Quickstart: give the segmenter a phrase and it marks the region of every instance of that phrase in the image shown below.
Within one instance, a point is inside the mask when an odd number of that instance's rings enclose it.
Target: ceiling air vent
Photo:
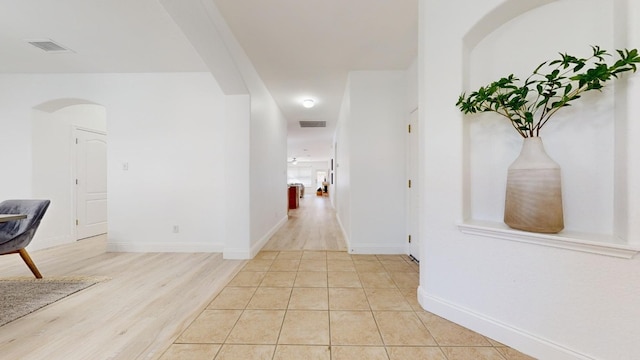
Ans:
[[[56,53],[71,52],[73,51],[51,40],[47,39],[45,40],[27,40],[28,43],[45,51],[49,53]]]
[[[326,127],[326,121],[299,121],[300,125],[300,127],[304,128],[313,127]]]

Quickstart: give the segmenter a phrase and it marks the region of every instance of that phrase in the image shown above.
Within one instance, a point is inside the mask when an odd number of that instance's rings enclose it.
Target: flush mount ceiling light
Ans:
[[[306,108],[310,108],[314,107],[315,103],[313,99],[306,99],[302,101],[302,105]]]

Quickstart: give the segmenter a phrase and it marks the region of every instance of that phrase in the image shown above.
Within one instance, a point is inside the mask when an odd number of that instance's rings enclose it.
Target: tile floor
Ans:
[[[180,336],[162,356],[161,360],[293,359],[352,360],[401,359],[468,360],[518,360],[531,358],[499,343],[423,310],[417,302],[416,290],[419,282],[418,266],[404,255],[351,255],[345,252],[331,251],[263,251],[255,259],[248,261],[244,267]]]

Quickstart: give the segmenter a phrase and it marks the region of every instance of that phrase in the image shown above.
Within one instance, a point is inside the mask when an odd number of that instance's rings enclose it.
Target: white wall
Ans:
[[[351,207],[352,202],[351,197],[352,186],[351,177],[351,151],[352,145],[349,133],[350,125],[349,121],[351,112],[351,81],[348,77],[336,127],[336,134],[334,140],[334,152],[332,155],[334,159],[334,184],[330,196],[336,209],[336,217],[344,236],[348,250],[351,248]]]
[[[346,229],[350,253],[405,253],[405,247],[405,149],[404,145],[406,120],[408,116],[407,105],[406,80],[405,71],[356,71],[349,74],[347,107],[342,108],[348,112],[341,114],[337,140],[339,149],[338,160],[338,216],[342,224],[350,222],[350,230]],[[341,189],[344,178],[343,155],[349,157],[348,173],[349,189]],[[348,208],[350,212],[348,220],[344,219],[344,212]],[[341,198],[348,193],[348,199]]]
[[[508,133],[495,123],[478,124],[479,120],[463,116],[454,105],[459,94],[480,82],[481,71],[491,78],[502,70],[494,67],[510,65],[531,69],[527,54],[535,57],[534,64],[557,50],[577,51],[596,40],[611,44],[614,34],[612,13],[625,14],[630,19],[638,19],[640,9],[630,1],[521,1],[421,0],[420,5],[420,53],[419,57],[421,153],[421,276],[418,298],[424,308],[541,359],[633,359],[639,351],[635,340],[640,334],[640,326],[635,319],[640,318],[640,261],[637,257],[630,259],[506,240],[511,236],[496,237],[465,235],[456,226],[469,216],[497,217],[498,185],[488,184],[488,178],[504,173],[493,168],[483,169],[475,165],[494,159],[498,166],[504,166],[506,153],[518,148],[517,144],[509,145]],[[556,160],[563,163],[563,173],[567,189],[568,225],[574,229],[591,232],[612,231],[612,202],[626,193],[628,207],[617,210],[618,216],[633,220],[631,209],[638,209],[640,198],[629,181],[628,188],[612,187],[613,172],[626,165],[625,181],[638,180],[638,169],[633,160],[640,154],[636,145],[616,143],[613,151],[611,122],[619,119],[606,95],[591,103],[595,107],[574,109],[543,133],[549,151]],[[540,35],[540,29],[524,26],[534,20],[552,18],[557,14],[570,14],[562,20],[599,18],[603,25],[578,27],[579,33],[565,38],[556,34]],[[583,120],[590,126],[578,130],[579,136],[586,136],[588,144],[572,137],[567,126]],[[591,152],[593,147],[605,150],[592,165],[580,157],[581,151]],[[640,97],[635,76],[628,88],[628,100]],[[638,138],[640,131],[629,117],[627,138]],[[626,154],[627,160],[615,168],[603,163]],[[499,46],[512,37],[523,40],[512,41],[513,51],[502,51]],[[476,159],[468,151],[481,148],[490,158]],[[601,219],[581,211],[580,206],[592,206]],[[628,40],[637,39],[636,25],[629,28]],[[628,243],[636,242],[637,234],[630,225]],[[571,32],[570,25],[558,25],[554,30]],[[636,105],[630,101],[625,111],[637,113]],[[475,192],[485,190],[495,195],[483,198]],[[594,135],[593,129],[604,132],[602,140]],[[569,114],[580,114],[585,119],[573,120]],[[618,42],[616,46],[635,46],[630,42]],[[531,40],[530,35],[542,37],[541,42]],[[584,195],[597,197],[585,200],[579,198]],[[492,143],[505,140],[507,146]],[[565,170],[580,172],[567,175]],[[477,139],[478,134],[491,137]],[[512,54],[523,52],[525,57]]]
[[[34,241],[30,249],[44,248],[71,242],[75,240],[75,199],[73,171],[75,167],[73,129],[77,127],[94,130],[106,133],[106,112],[104,106],[93,104],[82,104],[66,106],[66,101],[62,100],[59,105],[61,109],[53,108],[51,112],[39,110],[33,110],[32,117],[32,152],[33,156],[32,167],[33,171],[32,190],[32,197],[50,199],[51,203],[46,215],[47,221],[42,223],[38,230],[38,241]]]
[[[106,108],[108,129],[109,248],[113,250],[140,251],[221,251],[224,245],[225,199],[223,166],[225,158],[225,98],[213,77],[206,73],[171,74],[89,74],[67,75],[0,75],[0,121],[5,131],[0,135],[3,143],[14,156],[7,158],[7,167],[12,169],[13,176],[3,178],[2,198],[31,197],[32,144],[31,119],[33,107],[55,99],[74,98],[87,99]],[[172,233],[173,225],[180,225],[180,233]],[[129,163],[129,170],[124,172],[122,164]],[[43,225],[50,220],[45,217]]]
[[[219,82],[223,93],[234,98],[227,100],[227,113],[234,138],[226,139],[227,159],[235,159],[238,164],[226,163],[226,168],[238,171],[237,176],[227,174],[225,191],[239,197],[237,202],[226,204],[236,215],[233,223],[228,223],[224,258],[251,258],[258,252],[270,237],[287,219],[286,170],[286,120],[242,48],[232,33],[213,1],[193,0],[161,0],[162,4],[168,13],[179,26]],[[249,219],[241,219],[245,215]]]

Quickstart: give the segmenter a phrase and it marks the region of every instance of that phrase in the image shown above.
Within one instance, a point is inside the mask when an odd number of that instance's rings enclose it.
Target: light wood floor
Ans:
[[[336,215],[328,197],[319,197],[314,195],[301,198],[298,209],[289,210],[289,220],[269,241],[262,250],[323,250],[346,251],[347,249],[344,237],[336,219]]]
[[[107,253],[105,236],[85,240],[69,245],[32,252],[32,257],[44,276],[105,276],[111,278],[6,325],[0,328],[0,358],[5,360],[74,359],[146,359],[157,358],[240,269],[245,261],[222,260],[222,254],[150,253]],[[16,276],[30,276],[30,272],[18,255],[0,256],[0,273],[3,277]]]
[[[101,236],[58,247],[30,252],[31,256],[45,277],[60,276],[99,276],[111,278],[59,301],[0,328],[0,360],[106,359],[157,359],[177,338],[247,262],[223,260],[221,254],[145,253],[106,253],[106,236]],[[300,200],[301,208],[290,212],[290,219],[270,240],[264,249],[295,250],[347,250],[328,197],[308,197]],[[0,256],[0,273],[2,277],[32,276],[18,255]]]

